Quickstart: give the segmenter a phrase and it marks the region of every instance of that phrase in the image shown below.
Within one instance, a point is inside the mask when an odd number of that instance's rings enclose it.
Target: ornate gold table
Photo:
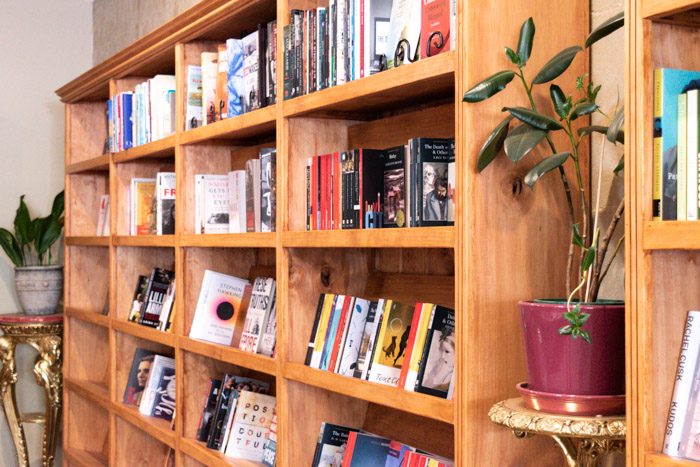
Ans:
[[[53,465],[62,405],[62,349],[63,315],[30,316],[22,314],[0,315],[0,390],[0,397],[16,449],[19,465],[24,467],[29,465],[23,423],[45,423],[42,452],[43,466],[49,467]],[[16,403],[15,388],[17,377],[15,357],[15,349],[18,344],[28,344],[40,352],[33,369],[37,383],[44,388],[46,395],[46,407],[45,414],[20,416]]]
[[[495,423],[511,429],[517,438],[525,438],[536,434],[550,436],[561,449],[565,455],[567,466],[572,467],[591,467],[596,465],[602,456],[615,452],[624,453],[625,447],[626,424],[624,416],[593,417],[561,415],[532,410],[525,407],[521,398],[514,398],[499,402],[492,406],[489,412],[489,418]]]

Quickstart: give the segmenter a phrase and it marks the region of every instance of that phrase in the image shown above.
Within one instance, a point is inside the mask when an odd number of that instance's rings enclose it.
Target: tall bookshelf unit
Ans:
[[[628,24],[626,35],[626,197],[628,204],[626,215],[627,232],[626,271],[628,342],[628,464],[661,467],[699,466],[699,462],[673,458],[662,454],[664,436],[687,311],[700,308],[700,289],[696,286],[700,271],[700,225],[696,222],[652,221],[653,107],[653,70],[662,67],[700,70],[700,2],[685,0],[627,0],[626,5]]]
[[[555,465],[560,461],[558,450],[545,439],[517,440],[487,419],[491,404],[515,395],[515,384],[526,379],[517,301],[562,293],[566,258],[556,254],[567,246],[566,214],[555,178],[543,180],[534,191],[523,187],[522,178],[532,163],[514,166],[501,158],[482,174],[476,172],[476,154],[484,138],[501,118],[500,107],[516,93],[515,86],[485,103],[467,106],[460,99],[469,85],[506,66],[501,47],[516,44],[520,23],[532,15],[538,27],[530,73],[565,46],[582,43],[588,31],[588,1],[572,0],[553,17],[549,0],[458,1],[456,50],[363,79],[287,101],[281,100],[282,76],[278,73],[278,104],[195,130],[184,131],[184,69],[217,43],[276,18],[279,32],[289,20],[289,9],[322,6],[323,0],[205,0],[56,91],[66,106],[66,303],[64,455],[68,465],[159,465],[172,447],[178,466],[250,465],[215,454],[193,439],[209,379],[225,372],[254,375],[272,382],[278,405],[278,466],[309,466],[322,420],[360,427],[455,459],[458,466]],[[304,220],[304,163],[308,156],[351,147],[388,147],[418,136],[456,137],[457,191],[455,227],[306,232]],[[404,302],[431,301],[455,307],[457,349],[455,398],[449,401],[310,369],[302,364],[319,293],[326,291],[396,299]],[[242,276],[274,275],[278,283],[278,344],[274,359],[188,338],[204,268]],[[239,169],[261,146],[277,145],[277,233],[194,235],[193,174]],[[177,74],[177,133],[168,138],[116,154],[103,155],[106,98],[158,73]],[[177,370],[177,416],[174,430],[120,402],[135,347],[166,351],[175,355]],[[169,236],[127,236],[125,221],[125,190],[132,176],[151,176],[165,167],[177,173],[176,234]],[[178,280],[174,333],[163,333],[126,321],[136,276],[156,265],[174,266]],[[111,194],[111,236],[94,237],[100,194]],[[571,83],[587,69],[586,57],[579,57],[562,81]],[[101,314],[108,289],[109,315]],[[278,51],[282,51],[282,33],[278,33]],[[548,99],[544,86],[538,99]]]

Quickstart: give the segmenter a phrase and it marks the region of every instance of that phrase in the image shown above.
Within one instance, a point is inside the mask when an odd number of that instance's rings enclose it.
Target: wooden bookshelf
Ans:
[[[479,106],[466,106],[460,98],[469,86],[504,66],[503,46],[516,44],[520,23],[532,15],[539,27],[529,68],[534,72],[550,56],[572,43],[582,43],[588,31],[588,2],[574,0],[551,21],[551,2],[541,0],[474,2],[457,1],[456,50],[312,94],[283,102],[282,31],[291,10],[327,4],[302,0],[205,0],[56,91],[66,106],[66,305],[64,451],[70,465],[161,465],[171,447],[181,467],[253,465],[215,453],[194,440],[209,379],[230,372],[267,380],[277,398],[279,467],[310,465],[321,421],[359,427],[454,459],[457,466],[506,465],[539,466],[559,463],[558,449],[545,439],[514,440],[511,434],[487,421],[491,404],[516,395],[515,384],[526,379],[517,301],[562,293],[564,260],[555,253],[568,245],[570,231],[555,217],[530,213],[555,209],[560,188],[554,179],[540,181],[536,190],[513,190],[530,163],[513,166],[499,159],[481,175],[476,172],[476,155],[484,138],[502,118],[500,111],[512,89]],[[438,303],[457,309],[455,399],[448,401],[307,368],[303,363],[319,293],[325,292]],[[354,147],[391,147],[416,137],[456,137],[456,225],[448,227],[305,232],[304,164],[309,156]],[[185,131],[184,102],[185,69],[203,50],[275,18],[278,26],[277,104],[200,128]],[[259,275],[276,276],[278,329],[275,359],[188,338],[204,269],[252,278]],[[269,146],[277,146],[277,233],[201,235],[194,233],[194,174],[226,173]],[[177,133],[161,140],[111,155],[101,155],[105,143],[104,102],[112,95],[161,72],[176,75]],[[174,429],[121,403],[134,350],[141,347],[175,356],[177,376],[177,416]],[[131,236],[126,229],[126,192],[132,177],[151,177],[164,168],[177,172],[176,234],[167,236]],[[127,321],[135,280],[156,265],[172,267],[178,280],[173,333],[165,333]],[[95,237],[99,196],[110,193],[111,236]],[[571,82],[586,71],[586,57],[576,61],[563,79]],[[539,248],[524,248],[525,242],[537,242]],[[544,86],[540,98],[549,98]]]

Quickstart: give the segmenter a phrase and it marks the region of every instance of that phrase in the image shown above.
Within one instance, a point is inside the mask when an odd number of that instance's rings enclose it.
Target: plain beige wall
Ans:
[[[92,0],[0,0],[0,63],[2,67],[0,74],[0,172],[0,227],[11,227],[19,197],[23,193],[32,213],[45,215],[50,208],[53,197],[63,188],[64,134],[63,106],[53,91],[87,69],[92,65]],[[22,348],[18,355],[21,382],[19,386],[20,406],[28,411],[36,412],[42,409],[43,394],[36,385],[31,370],[36,355],[27,348]],[[12,313],[20,310],[14,292],[12,266],[3,253],[0,253],[0,313]],[[3,413],[0,410],[0,467],[16,466],[15,452]],[[28,426],[27,433],[32,465],[41,465],[41,426]]]

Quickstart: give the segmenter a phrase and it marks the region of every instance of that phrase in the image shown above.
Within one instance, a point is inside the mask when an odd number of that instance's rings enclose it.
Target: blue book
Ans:
[[[330,358],[341,315],[342,315],[342,309],[345,297],[344,295],[336,295],[334,301],[333,308],[332,308],[323,348],[321,360],[319,365],[319,369],[324,370],[328,370]]]
[[[133,100],[133,93],[128,92],[121,94],[122,104],[122,120],[121,120],[123,139],[123,150],[125,150],[133,147],[133,124],[132,120]]]
[[[391,440],[389,439],[370,434],[360,433],[353,433],[349,434],[348,449],[343,459],[343,467],[382,467],[386,465],[387,458],[389,454]]]
[[[108,98],[107,103],[107,120],[108,124],[107,139],[107,146],[109,152],[115,152],[113,144],[114,139],[113,138],[113,131],[112,100]]]
[[[228,101],[228,118],[243,114],[243,105],[242,100],[244,93],[243,60],[243,41],[240,39],[229,39],[226,41],[227,49],[227,55],[229,62],[227,79]]]

